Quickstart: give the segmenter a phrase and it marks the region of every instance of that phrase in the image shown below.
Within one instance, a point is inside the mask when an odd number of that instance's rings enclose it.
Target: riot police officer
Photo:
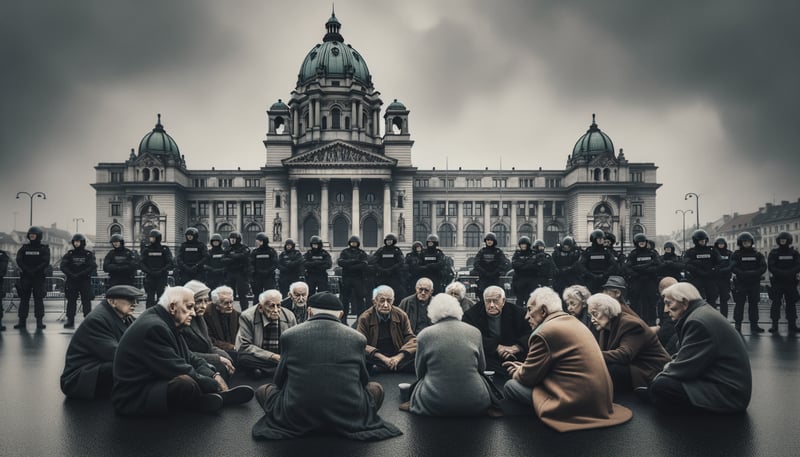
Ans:
[[[556,268],[554,274],[553,289],[561,296],[565,288],[574,285],[582,285],[583,283],[580,277],[581,276],[578,263],[581,253],[572,236],[566,236],[559,245],[555,247],[551,256]]]
[[[443,292],[445,285],[444,280],[448,267],[446,257],[439,247],[439,238],[436,234],[431,234],[427,237],[426,246],[421,253],[418,271],[419,277],[427,277],[432,281],[433,285],[432,295]]]
[[[165,289],[168,283],[168,271],[174,267],[173,257],[171,251],[168,247],[161,244],[162,238],[162,233],[158,230],[154,229],[150,231],[148,238],[149,243],[143,248],[140,254],[140,268],[145,275],[144,283],[144,287],[146,295],[146,307],[149,308],[155,305],[158,299]]]
[[[503,251],[497,245],[497,238],[494,233],[488,232],[484,238],[485,246],[480,249],[475,257],[473,267],[477,273],[478,279],[478,289],[477,296],[482,297],[484,290],[488,287],[493,285],[504,288],[501,282],[500,277],[504,275],[509,265],[509,262]]]
[[[134,251],[125,247],[124,237],[120,234],[113,234],[111,238],[112,249],[105,255],[103,263],[103,271],[109,275],[106,285],[106,290],[111,287],[118,285],[126,285],[135,286],[135,279],[139,263],[139,259]]]
[[[701,229],[695,230],[692,234],[692,239],[694,246],[686,251],[683,257],[685,268],[690,275],[689,280],[698,290],[708,303],[715,303],[717,299],[718,294],[716,286],[716,270],[721,262],[718,253],[708,245],[709,240],[708,233]]]
[[[206,274],[206,283],[212,291],[213,290],[225,284],[225,267],[222,261],[224,256],[223,239],[221,235],[217,233],[213,233],[210,238],[210,248],[207,252],[207,258],[204,267]]]
[[[423,276],[420,269],[424,247],[422,241],[413,241],[411,249],[405,256],[405,272],[406,279],[405,286],[406,290],[414,290],[417,280]],[[371,301],[371,297],[370,299],[367,301]]]
[[[628,297],[632,308],[648,325],[655,325],[658,314],[656,306],[659,298],[658,289],[658,274],[661,268],[661,261],[657,252],[649,247],[646,235],[638,232],[633,239],[635,247],[626,258],[625,268],[629,278],[629,293]]]
[[[34,226],[29,228],[27,235],[28,243],[21,246],[16,255],[16,262],[20,270],[20,279],[18,283],[18,288],[20,295],[19,309],[18,311],[19,323],[13,327],[17,329],[24,329],[29,311],[30,296],[33,295],[34,303],[34,313],[36,320],[37,329],[43,329],[47,326],[43,323],[44,311],[44,298],[46,293],[45,286],[46,278],[51,269],[50,260],[50,250],[48,245],[42,243],[43,233],[42,229]]]
[[[777,333],[780,316],[781,300],[785,300],[785,312],[788,323],[789,333],[798,333],[796,306],[798,299],[798,274],[800,274],[800,255],[795,249],[791,247],[793,239],[791,234],[785,231],[779,233],[776,238],[777,247],[771,250],[768,256],[768,266],[770,273],[772,303],[770,313],[772,324],[770,332]]]
[[[593,293],[600,293],[609,276],[617,271],[617,261],[610,249],[606,248],[604,241],[604,232],[598,229],[590,232],[590,246],[583,252],[579,261],[579,265],[584,275],[586,287]]]
[[[726,238],[718,237],[714,242],[713,248],[720,257],[720,262],[717,268],[715,278],[719,301],[719,308],[722,315],[728,318],[728,303],[731,297],[731,290],[730,286],[731,276],[731,258],[732,252],[727,247]],[[712,306],[717,305],[711,302]]]
[[[338,258],[337,263],[342,270],[340,290],[340,296],[344,311],[343,318],[345,320],[351,311],[357,318],[367,307],[367,293],[365,288],[364,279],[368,263],[368,255],[360,246],[360,238],[356,235],[352,235],[348,241],[348,247],[342,250]]]
[[[304,257],[297,249],[293,239],[287,238],[284,243],[283,247],[283,251],[279,254],[277,267],[279,271],[279,286],[281,294],[284,296],[288,295],[290,285],[299,280],[304,266]]]
[[[617,242],[616,236],[611,232],[604,232],[603,244],[611,253],[615,261],[611,270],[609,270],[609,275],[615,275],[624,276],[625,272],[626,255],[621,250],[617,251],[615,247]]]
[[[222,262],[225,268],[226,284],[233,289],[237,296],[242,311],[246,310],[249,305],[248,299],[249,287],[249,283],[248,279],[250,258],[250,249],[242,243],[242,238],[241,233],[237,231],[233,231],[228,235],[229,246],[224,251]]]
[[[306,251],[304,255],[306,280],[309,290],[309,297],[316,293],[329,290],[328,274],[327,271],[332,265],[332,260],[330,254],[323,247],[323,242],[320,236],[315,235],[310,238],[310,249]]]
[[[251,251],[250,258],[250,265],[252,273],[251,289],[256,300],[261,292],[272,289],[276,289],[275,272],[277,268],[278,255],[274,248],[270,247],[268,237],[265,232],[259,232],[255,237],[256,248]]]
[[[185,241],[179,247],[176,257],[176,284],[182,285],[192,280],[198,280],[205,283],[205,273],[204,264],[207,260],[207,249],[204,243],[199,241],[199,232],[195,227],[191,227],[185,230]]]
[[[753,248],[754,238],[749,232],[742,232],[737,238],[737,244],[739,248],[731,255],[731,270],[734,276],[733,283],[733,296],[735,304],[734,315],[736,330],[740,332],[744,311],[744,302],[748,301],[748,315],[750,322],[751,333],[760,333],[765,330],[758,326],[758,306],[760,298],[760,281],[767,268],[764,256]]]
[[[5,331],[6,329],[5,325],[2,323],[4,311],[3,300],[2,300],[5,295],[4,284],[4,279],[7,272],[10,259],[8,255],[4,250],[0,250],[0,331]]]
[[[663,253],[661,257],[662,266],[660,273],[660,277],[672,277],[675,279],[680,281],[685,280],[684,265],[681,256],[677,254],[677,244],[673,241],[666,241],[663,247]]]
[[[384,245],[377,249],[371,258],[370,263],[374,268],[376,285],[387,285],[393,289],[395,293],[395,297],[404,297],[405,293],[403,273],[404,265],[404,257],[400,248],[396,246],[397,240],[396,234],[389,233],[384,236]]]
[[[91,277],[96,274],[97,265],[94,253],[86,248],[86,239],[83,234],[75,233],[71,241],[73,247],[61,258],[60,269],[66,275],[65,292],[67,303],[66,316],[67,320],[63,327],[69,329],[74,328],[74,322],[78,297],[80,294],[83,316],[87,316],[91,310],[91,302],[94,297],[91,282]]]

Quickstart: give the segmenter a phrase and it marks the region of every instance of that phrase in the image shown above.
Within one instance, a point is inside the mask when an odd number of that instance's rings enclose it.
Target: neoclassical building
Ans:
[[[610,231],[628,242],[633,233],[655,233],[656,164],[628,162],[621,149],[617,153],[610,137],[598,127],[593,114],[590,126],[566,152],[566,168],[559,170],[461,170],[420,170],[412,165],[412,141],[408,107],[395,99],[385,107],[363,56],[342,38],[340,21],[333,14],[325,25],[326,32],[321,43],[314,46],[303,59],[295,87],[286,102],[279,100],[268,109],[264,167],[257,170],[190,170],[175,140],[167,133],[160,119],[124,162],[99,163],[96,167],[97,249],[101,250],[113,233],[122,233],[129,241],[138,242],[154,227],[162,230],[166,244],[180,244],[186,227],[197,227],[206,241],[210,233],[241,231],[247,244],[253,246],[256,233],[266,231],[275,247],[290,237],[304,248],[312,235],[320,235],[334,254],[345,247],[350,234],[358,234],[367,250],[380,246],[386,233],[396,233],[403,249],[435,232],[444,251],[455,258],[456,266],[463,266],[482,244],[484,233],[495,231],[501,245],[512,252],[520,235],[543,240],[550,247],[567,234],[584,244],[594,227]],[[531,150],[531,157],[555,152]]]

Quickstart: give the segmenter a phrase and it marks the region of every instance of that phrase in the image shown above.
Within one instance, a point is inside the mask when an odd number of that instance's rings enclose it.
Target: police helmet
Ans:
[[[222,244],[223,240],[222,236],[221,235],[217,233],[213,233],[210,238],[210,242],[213,246],[213,242],[216,241],[220,242],[220,246]]]
[[[322,246],[322,240],[320,236],[315,235],[310,238],[309,244],[312,246],[315,244],[319,245],[320,249]]]
[[[694,231],[691,236],[692,240],[695,245],[699,245],[699,241],[704,240],[708,242],[709,238],[708,233],[704,230],[700,229]]]
[[[604,239],[609,241],[611,246],[615,245],[617,240],[615,235],[613,233],[609,232],[604,232]]]
[[[605,233],[601,230],[598,229],[593,231],[590,234],[590,243],[594,244],[600,242],[597,240],[601,240],[605,237]]]
[[[256,235],[255,239],[261,241],[265,244],[269,244],[269,240],[267,234],[264,232],[258,232]]]
[[[148,238],[153,237],[151,238],[155,238],[155,243],[157,244],[161,242],[162,238],[162,234],[159,230],[155,229],[154,229],[149,232]]]
[[[233,244],[241,244],[242,240],[242,236],[240,232],[236,231],[231,231],[228,236],[228,240],[235,239],[237,243],[230,243]]]
[[[666,243],[665,241],[664,248],[666,250],[668,248],[672,249],[672,251],[674,254],[677,250],[677,246],[675,242],[673,241],[667,241]]]
[[[119,242],[122,247],[124,244],[124,237],[120,234],[113,234],[110,239],[110,243]]]
[[[398,241],[398,240],[397,236],[393,233],[389,233],[385,235],[384,240],[384,244],[387,245],[387,241],[392,241],[391,245],[395,245]]]
[[[351,243],[355,242],[359,247],[361,243],[359,236],[355,235],[351,235],[348,241],[348,245]]]
[[[293,239],[289,238],[287,238],[284,243],[284,250],[287,246],[291,245],[291,248],[294,248],[296,245]]]
[[[27,234],[28,239],[31,234],[32,234],[36,235],[35,240],[36,241],[41,241],[43,237],[43,231],[40,227],[36,226],[32,226],[28,229]]]
[[[414,241],[412,245],[412,251],[416,251],[417,246],[418,247],[421,249],[425,248],[424,247],[422,242],[418,241]]]
[[[561,245],[564,246],[574,247],[575,245],[575,243],[573,237],[569,236],[566,236],[562,241]]]
[[[536,239],[533,244],[534,248],[538,249],[539,248],[543,249],[545,248],[545,244],[543,240],[539,239]]]
[[[721,243],[723,245],[722,249],[727,249],[727,242],[724,237],[719,237],[714,241],[714,245],[715,247]]]
[[[79,233],[75,233],[72,238],[71,241],[73,244],[75,241],[79,241],[81,247],[85,247],[86,243],[86,238],[83,234]]]
[[[776,236],[776,242],[780,245],[779,240],[783,239],[787,240],[786,246],[791,246],[793,241],[793,237],[789,232],[783,231]]]
[[[439,245],[439,238],[438,236],[434,234],[430,234],[427,238],[426,243],[428,242],[432,242],[434,246],[435,247]]]
[[[742,245],[744,241],[750,241],[751,243],[751,248],[754,241],[754,237],[748,232],[743,232],[737,236],[737,246],[742,247],[744,247]]]
[[[497,238],[494,232],[489,232],[485,235],[484,240],[484,242],[488,240],[490,240],[497,244]]]
[[[192,238],[193,241],[197,241],[199,236],[199,232],[196,228],[192,227],[190,227],[185,230],[184,236],[187,237],[190,235],[194,238]]]
[[[633,240],[634,244],[638,247],[638,243],[643,242],[647,242],[648,240],[645,234],[643,233],[639,233],[634,236]]]
[[[526,236],[521,236],[523,237],[520,237],[517,244],[520,246],[524,244],[528,245],[529,247],[532,245],[530,237]]]

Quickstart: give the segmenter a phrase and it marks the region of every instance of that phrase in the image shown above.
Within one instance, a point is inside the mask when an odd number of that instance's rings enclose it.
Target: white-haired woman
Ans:
[[[591,295],[590,291],[585,286],[579,285],[573,285],[565,288],[562,294],[562,297],[566,306],[565,311],[579,320],[591,330],[593,334],[597,335],[592,324],[587,307],[586,301]]]
[[[463,311],[458,301],[448,294],[437,294],[428,306],[428,316],[433,324],[420,332],[417,338],[416,372],[418,379],[411,394],[409,407],[410,411],[417,414],[435,416],[462,416],[486,414],[492,404],[489,381],[481,374],[486,367],[481,334],[475,327],[460,321]]]
[[[189,349],[190,350],[214,366],[218,372],[222,374],[226,381],[229,381],[235,370],[233,363],[227,352],[214,346],[210,338],[207,325],[203,316],[208,306],[211,302],[210,293],[210,288],[200,281],[196,280],[191,280],[183,286],[194,292],[194,298],[196,318],[192,319],[190,326],[183,330],[183,335]]]
[[[446,293],[454,297],[458,300],[462,310],[466,312],[469,309],[476,303],[466,295],[466,287],[461,281],[455,281],[446,286],[445,293]]]
[[[637,387],[646,387],[670,359],[669,355],[661,344],[654,330],[637,316],[623,311],[619,302],[612,297],[604,294],[595,294],[587,299],[588,311],[594,326],[599,332],[599,344],[616,392],[630,391]]]

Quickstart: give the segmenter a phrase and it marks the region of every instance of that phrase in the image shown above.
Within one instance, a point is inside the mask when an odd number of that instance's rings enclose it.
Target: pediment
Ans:
[[[366,166],[377,167],[390,167],[396,165],[398,160],[357,148],[346,143],[340,142],[335,142],[300,154],[282,161],[283,166],[343,167],[354,166],[362,167]]]
[[[608,154],[601,154],[589,162],[589,166],[595,167],[606,168],[612,168],[618,166],[618,161],[612,156]]]
[[[152,167],[153,166],[163,166],[164,162],[161,158],[156,156],[149,153],[145,153],[140,155],[133,160],[133,165],[136,166]]]

